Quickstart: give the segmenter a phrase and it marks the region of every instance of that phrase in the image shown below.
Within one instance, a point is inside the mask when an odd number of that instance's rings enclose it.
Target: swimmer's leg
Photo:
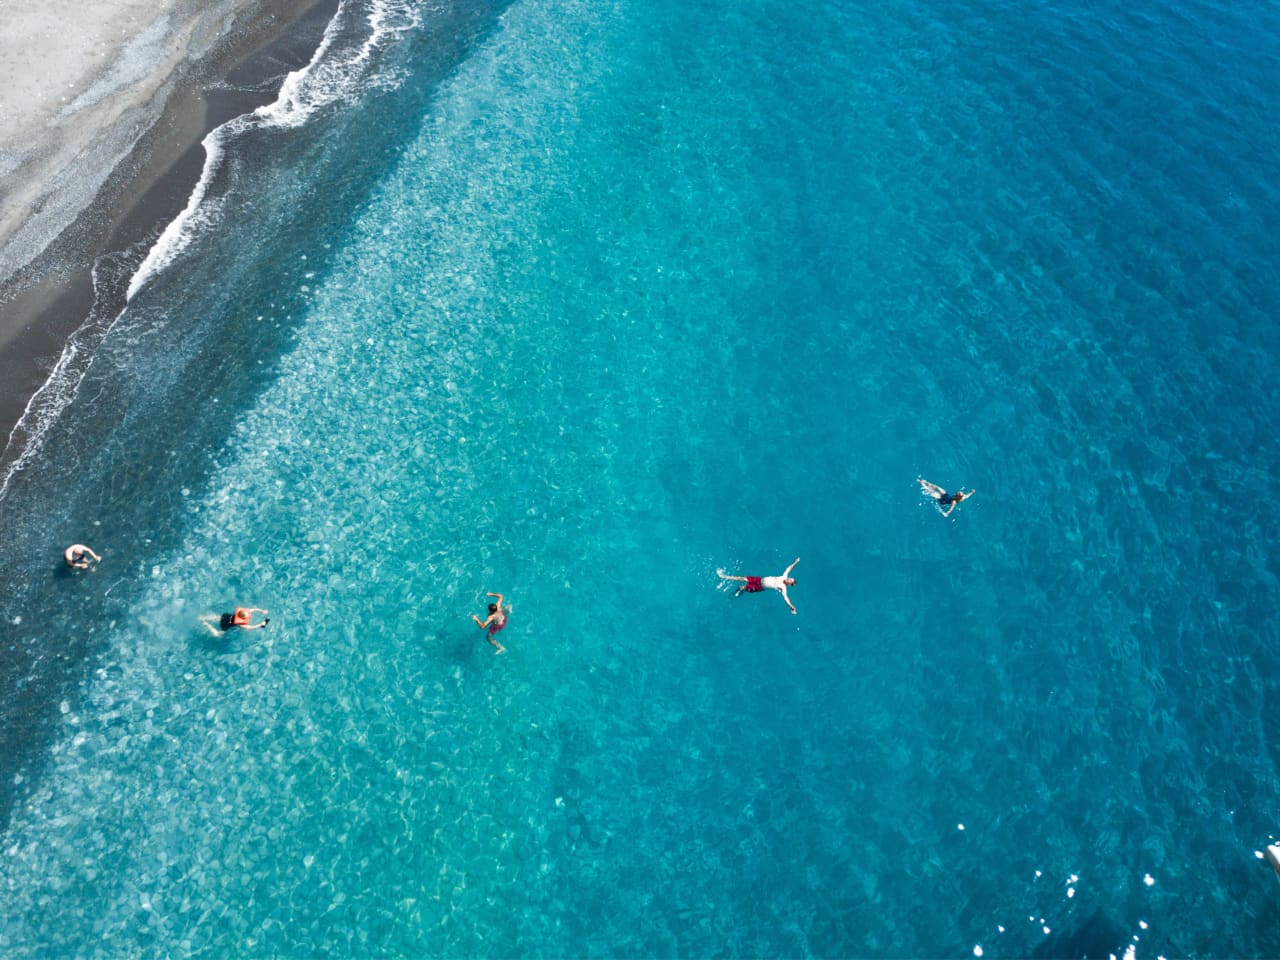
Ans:
[[[945,490],[939,486],[922,478],[917,478],[922,490],[922,494],[937,498],[945,496]]]

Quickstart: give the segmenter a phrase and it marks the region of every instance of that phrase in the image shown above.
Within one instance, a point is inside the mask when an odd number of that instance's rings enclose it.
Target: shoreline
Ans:
[[[83,331],[106,328],[123,309],[128,280],[162,232],[186,206],[205,168],[204,136],[228,120],[275,101],[288,74],[310,64],[339,6],[339,0],[237,0],[242,10],[232,28],[213,45],[204,60],[184,63],[172,74],[155,122],[142,132],[124,160],[115,166],[91,201],[26,267],[0,279],[0,469],[14,467],[20,452],[31,448],[29,432],[16,426],[28,408],[40,408],[38,393],[51,379],[51,368],[69,355],[89,356],[99,341]],[[0,734],[0,828],[7,829],[14,807],[40,778],[59,702],[73,695],[81,677],[79,667],[65,668],[90,654],[93,634],[57,636],[57,654],[49,655],[49,624],[17,598],[28,587],[65,586],[65,565],[46,566],[40,548],[33,549],[27,528],[59,524],[62,514],[31,517],[28,499],[4,495],[5,561],[15,560],[12,588],[0,595],[6,642],[0,656],[4,727]],[[92,276],[96,263],[99,275],[114,275],[94,292]]]
[[[100,155],[76,156],[52,180],[78,173],[101,183],[78,209],[63,207],[42,217],[39,210],[0,237],[0,333],[0,463],[11,461],[19,452],[9,448],[19,422],[73,336],[84,326],[92,311],[114,318],[125,306],[124,283],[101,284],[95,295],[93,272],[98,259],[109,253],[140,262],[161,232],[183,210],[205,166],[204,136],[226,121],[274,101],[287,74],[309,63],[338,7],[338,0],[236,0],[228,30],[206,41],[193,59],[180,59],[159,79],[153,76],[118,93],[115,100],[152,95],[157,109],[139,129],[137,117],[115,112],[115,128],[93,126],[77,131],[82,138],[132,137],[124,158],[110,162]],[[41,186],[20,163],[0,176],[6,194],[14,184],[29,195]],[[61,212],[64,219],[44,242],[30,242],[23,232],[37,232]],[[50,144],[39,144],[27,157],[34,158]],[[133,41],[127,37],[119,52]],[[192,23],[182,25],[189,35]]]

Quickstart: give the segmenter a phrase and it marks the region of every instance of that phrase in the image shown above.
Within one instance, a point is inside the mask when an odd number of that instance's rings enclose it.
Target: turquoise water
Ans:
[[[343,8],[330,55],[350,79],[299,125],[267,126],[230,145],[201,230],[134,296],[39,457],[8,491],[10,547],[26,565],[4,595],[9,740],[22,740],[0,878],[0,942],[11,954],[593,956],[939,956],[1274,955],[1280,952],[1280,888],[1255,853],[1277,833],[1276,520],[1266,495],[1275,470],[1276,240],[1275,16],[1198,3],[1146,14],[1109,6],[884,5],[520,0],[507,6]],[[732,597],[714,571],[775,575],[798,555],[795,618],[775,595]],[[271,609],[268,630],[214,639],[197,621],[236,602]],[[89,577],[56,576],[41,543],[93,542],[105,560]],[[513,605],[500,657],[470,621],[492,589]],[[919,498],[919,477],[979,491],[946,520]]]

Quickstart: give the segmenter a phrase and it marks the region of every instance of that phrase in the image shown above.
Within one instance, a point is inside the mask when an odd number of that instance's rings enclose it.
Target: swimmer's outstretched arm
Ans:
[[[797,612],[796,609],[790,600],[785,583],[779,590],[790,611],[794,616]]]
[[[798,557],[783,571],[782,577],[785,578],[789,576],[794,566],[800,562],[800,558]],[[785,597],[785,590],[784,595]]]
[[[948,517],[961,500],[970,498],[976,491],[971,490],[967,492],[961,491],[958,499],[953,500],[945,511],[938,505],[939,512],[945,517]]]
[[[268,621],[265,616],[269,611],[262,608],[254,608],[244,608],[248,614],[259,613],[264,614],[264,620],[256,624],[248,623],[239,626],[242,629],[260,629],[264,628],[268,625]]]
[[[500,610],[503,608],[504,600],[504,596],[500,593],[488,592],[485,596],[496,598],[496,602]]]

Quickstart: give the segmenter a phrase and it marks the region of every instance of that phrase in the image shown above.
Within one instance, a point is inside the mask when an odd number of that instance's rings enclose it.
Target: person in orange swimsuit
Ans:
[[[270,621],[265,615],[270,611],[259,608],[252,608],[236,607],[232,613],[210,614],[202,616],[200,620],[213,635],[217,636],[224,632],[234,628],[247,629],[261,629],[266,627]],[[251,622],[253,613],[261,613],[265,617],[258,623]]]
[[[487,640],[496,648],[496,654],[505,653],[505,647],[495,639],[495,634],[503,629],[507,624],[509,610],[503,608],[504,598],[501,593],[486,593],[486,596],[496,598],[495,602],[488,604],[488,615],[483,621],[477,616],[472,613],[472,618],[479,628],[488,630]]]
[[[796,583],[795,579],[789,576],[795,565],[800,562],[800,558],[796,558],[779,576],[762,577],[748,576],[733,576],[725,574],[722,570],[717,570],[717,574],[721,579],[741,582],[742,584],[735,593],[735,597],[744,592],[762,592],[767,589],[771,589],[779,591],[793,616],[797,612],[788,595],[786,588]]]

